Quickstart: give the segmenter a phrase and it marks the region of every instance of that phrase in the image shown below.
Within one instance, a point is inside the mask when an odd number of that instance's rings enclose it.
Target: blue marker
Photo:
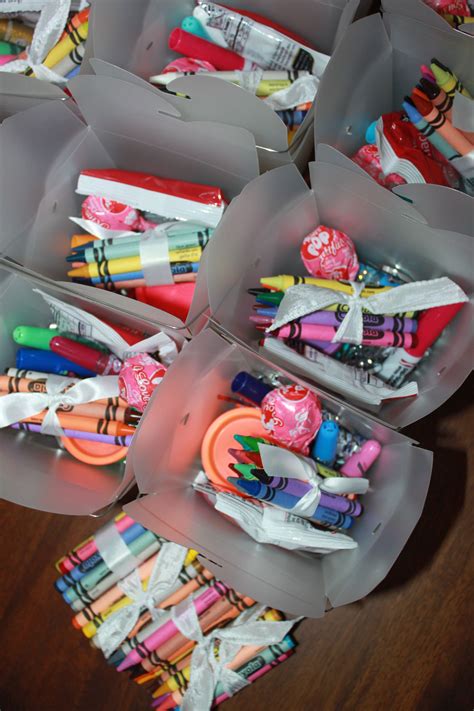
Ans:
[[[72,377],[76,376],[81,377],[95,377],[97,374],[51,351],[42,350],[30,348],[19,348],[16,354],[16,365],[17,369],[29,370]]]
[[[257,405],[260,405],[265,396],[274,388],[261,380],[254,377],[245,371],[242,371],[237,374],[232,382],[231,387],[232,392],[242,395],[249,400]]]
[[[97,552],[75,567],[68,573],[56,580],[55,585],[56,589],[60,592],[64,592],[69,587],[79,580],[94,567],[99,564],[104,562],[102,556]],[[120,534],[123,540],[127,545],[145,532],[145,528],[139,524],[135,523]]]
[[[338,424],[332,420],[325,420],[322,424],[317,434],[312,450],[312,457],[317,461],[327,466],[332,467],[336,458],[339,430]]]
[[[296,504],[300,499],[268,486],[257,481],[242,479],[235,477],[227,477],[229,482],[242,492],[262,501],[274,503],[274,505],[287,510],[293,509]],[[305,517],[320,525],[348,529],[353,525],[353,517],[323,506],[316,506],[313,512]]]
[[[375,145],[376,143],[376,131],[377,121],[373,121],[368,127],[365,134],[365,139],[368,144]]]

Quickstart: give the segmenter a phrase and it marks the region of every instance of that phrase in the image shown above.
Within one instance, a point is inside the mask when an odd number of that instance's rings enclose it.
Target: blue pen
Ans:
[[[96,373],[80,366],[54,352],[30,348],[19,348],[16,354],[16,368],[21,369],[72,377],[76,376],[85,378],[90,377],[96,377]]]
[[[293,509],[296,504],[300,499],[268,486],[257,481],[242,479],[235,477],[228,477],[227,480],[238,489],[247,494],[259,500],[272,503],[277,506],[287,510]],[[349,515],[341,513],[323,506],[315,506],[314,512],[305,516],[305,517],[321,525],[347,529],[353,525],[353,518]]]
[[[97,552],[78,565],[69,572],[55,581],[55,586],[58,591],[62,592],[79,580],[94,567],[98,564],[104,562],[102,556]],[[146,531],[139,523],[134,523],[120,534],[125,544],[128,544]]]

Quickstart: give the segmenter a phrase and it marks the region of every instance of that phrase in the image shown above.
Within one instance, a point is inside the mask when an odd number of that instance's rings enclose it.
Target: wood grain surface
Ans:
[[[474,706],[472,605],[474,477],[473,452],[474,410],[471,380],[435,414],[406,431],[435,453],[433,477],[423,516],[395,565],[383,582],[366,600],[329,612],[323,620],[304,620],[295,633],[300,644],[294,657],[225,704],[226,711],[458,711],[470,711]],[[99,652],[92,650],[83,636],[71,626],[71,611],[53,588],[55,560],[96,530],[103,521],[45,514],[2,502],[1,592],[0,597],[1,631],[0,711],[135,711],[149,707],[149,697],[145,691],[108,666]]]

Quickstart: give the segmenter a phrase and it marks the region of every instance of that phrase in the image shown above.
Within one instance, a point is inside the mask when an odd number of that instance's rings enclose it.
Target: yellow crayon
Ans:
[[[433,62],[430,67],[435,76],[436,82],[440,88],[444,90],[447,95],[453,97],[456,91],[458,91],[468,98],[472,98],[469,92],[465,88],[454,73],[451,70],[447,71]]]
[[[89,23],[86,21],[77,28],[74,29],[69,35],[58,42],[50,51],[43,62],[43,65],[48,68],[52,68],[63,59],[76,47],[87,39]]]
[[[110,260],[106,260],[98,263],[92,263],[72,270],[68,272],[68,276],[72,277],[91,278],[107,275],[123,274],[128,273],[137,272],[142,270],[142,262],[140,256],[136,256]],[[199,262],[203,251],[201,247],[194,247],[185,249],[173,250],[169,250],[169,262]]]
[[[291,287],[296,285],[303,284],[313,285],[318,287],[325,288],[349,294],[353,294],[353,289],[351,285],[339,281],[322,279],[306,276],[280,275],[275,277],[261,278],[260,283],[265,287],[279,291],[285,291]],[[364,298],[390,290],[393,287],[365,287],[360,294]]]

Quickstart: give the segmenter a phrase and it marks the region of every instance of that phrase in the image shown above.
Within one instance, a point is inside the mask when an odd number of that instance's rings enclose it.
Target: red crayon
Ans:
[[[474,145],[446,119],[446,116],[441,113],[429,100],[425,100],[416,94],[412,93],[411,97],[417,109],[420,113],[425,121],[431,124],[435,129],[452,147],[455,150],[463,156],[470,152],[474,149]]]
[[[101,375],[111,375],[120,373],[122,365],[122,361],[115,356],[110,354],[103,353],[78,342],[64,337],[54,337],[50,343],[50,349],[54,352],[89,370]]]

